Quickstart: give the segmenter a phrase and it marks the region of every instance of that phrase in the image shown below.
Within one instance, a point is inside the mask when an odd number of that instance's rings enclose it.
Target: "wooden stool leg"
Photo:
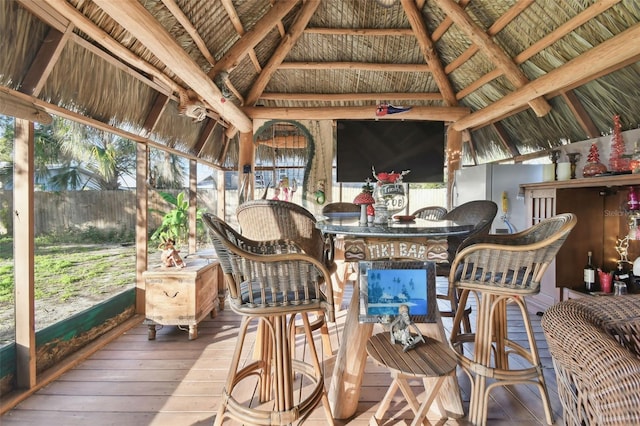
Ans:
[[[331,344],[330,335],[326,321],[325,320],[323,324],[321,327],[321,334],[323,345],[323,351],[325,355],[325,356],[330,357],[333,355],[332,345]]]
[[[399,386],[397,379],[398,378],[394,378],[392,382],[375,413],[374,414],[372,420],[375,420],[375,424],[382,420],[384,415],[388,409],[390,405],[391,401],[397,390]]]
[[[322,369],[317,354],[317,350],[312,335],[310,323],[307,315],[305,312],[302,316],[305,334],[307,339],[311,357],[315,373],[319,381],[323,376]],[[327,394],[326,388],[325,386],[323,393],[322,402],[328,424],[333,426],[334,421]]]
[[[398,386],[406,401],[409,406],[414,413],[414,414],[418,412],[420,407],[420,404],[417,399],[415,395],[411,389],[407,381],[407,377],[403,375],[398,375],[396,379]]]
[[[554,422],[548,391],[542,368],[536,341],[535,337],[524,298],[520,298],[517,302],[522,314],[526,331],[527,332],[528,340],[531,356],[531,364],[538,367],[537,384],[539,389],[545,412],[546,420],[549,425],[553,424]]]
[[[231,395],[237,372],[241,356],[242,349],[248,326],[250,322],[250,317],[242,317],[242,321],[240,327],[238,336],[229,372],[224,390],[227,394]],[[220,426],[222,423],[227,403],[227,397],[223,394],[220,400],[220,405],[217,412],[214,423],[214,426]]]
[[[426,398],[420,406],[416,413],[415,417],[410,426],[416,426],[421,423],[430,424],[430,422],[426,419],[426,415],[429,409],[434,401],[437,397],[438,393],[444,382],[447,376],[439,377],[435,384],[429,393],[427,386],[425,386]]]

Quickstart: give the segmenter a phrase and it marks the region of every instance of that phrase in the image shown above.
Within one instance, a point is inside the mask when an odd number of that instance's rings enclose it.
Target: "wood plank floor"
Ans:
[[[22,425],[87,425],[94,426],[111,425],[128,426],[153,425],[162,426],[211,425],[214,418],[233,352],[240,318],[229,310],[224,310],[216,318],[203,321],[199,326],[197,340],[188,341],[188,332],[169,325],[158,331],[156,341],[147,340],[147,327],[142,324],[130,330],[46,387],[40,390],[0,418],[2,426]],[[539,394],[533,386],[499,387],[491,392],[488,425],[537,425],[546,424]],[[391,381],[388,371],[368,360],[357,414],[347,421],[335,421],[339,425],[367,425]],[[556,424],[563,424],[561,406],[558,399],[555,375],[538,316],[532,314],[531,319],[535,329]],[[341,335],[345,312],[341,311],[335,324],[330,324],[333,356],[323,355],[325,372],[328,382]],[[413,415],[398,393],[387,415],[387,424],[409,423]],[[516,340],[527,339],[517,311],[510,310],[509,333]],[[458,376],[465,412],[468,408],[470,383],[465,374],[459,370]],[[319,406],[305,423],[313,425],[326,425],[323,409]],[[432,421],[441,425],[464,425],[468,422],[464,419]],[[248,360],[251,356],[255,326],[247,343],[243,354]],[[424,396],[420,382],[412,383],[419,399]],[[447,332],[451,322],[446,317],[443,321]],[[318,338],[318,350],[322,353],[321,342]],[[298,338],[299,347],[303,347],[303,339]],[[249,386],[247,399],[253,391]]]

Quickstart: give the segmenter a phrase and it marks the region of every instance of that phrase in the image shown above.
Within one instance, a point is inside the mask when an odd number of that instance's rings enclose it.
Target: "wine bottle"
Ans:
[[[588,250],[588,261],[584,268],[584,282],[585,288],[587,292],[592,292],[596,291],[595,284],[595,268],[592,263],[592,252]]]

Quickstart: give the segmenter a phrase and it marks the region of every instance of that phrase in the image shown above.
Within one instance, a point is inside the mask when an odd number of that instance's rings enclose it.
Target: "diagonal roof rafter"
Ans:
[[[96,4],[135,37],[161,61],[186,83],[192,88],[197,88],[197,93],[215,110],[241,132],[252,132],[252,121],[235,104],[225,102],[221,91],[201,69],[177,43],[162,25],[138,2],[134,0],[123,0],[115,3],[109,0],[93,0]]]
[[[266,87],[270,79],[298,39],[302,34],[320,3],[320,0],[307,0],[303,5],[287,34],[283,38],[258,77],[251,88],[246,98],[246,104],[250,106],[254,105]]]
[[[401,0],[401,3],[417,39],[418,43],[427,62],[431,69],[435,81],[443,96],[444,102],[446,106],[455,106],[458,104],[451,84],[445,72],[441,61],[437,53],[434,43],[429,35],[428,31],[419,9],[414,0]]]
[[[525,74],[504,51],[501,47],[496,44],[489,35],[476,24],[467,13],[452,0],[437,0],[437,4],[470,39],[475,44],[479,46],[482,51],[489,59],[509,80],[516,88],[520,88],[529,82]],[[531,107],[539,117],[546,115],[551,109],[550,104],[542,97],[538,97],[528,102]]]

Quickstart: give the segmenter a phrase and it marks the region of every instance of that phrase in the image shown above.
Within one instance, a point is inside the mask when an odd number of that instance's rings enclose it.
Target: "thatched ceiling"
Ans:
[[[463,134],[465,159],[484,162],[502,158],[519,158],[565,143],[609,133],[613,115],[620,114],[624,130],[640,126],[640,2],[636,0],[503,0],[161,0],[0,0],[0,91],[20,103],[29,102],[46,111],[76,119],[90,118],[135,139],[168,148],[214,165],[232,165],[237,155],[237,132],[251,132],[253,119],[307,119],[374,118],[377,103],[413,107],[408,113],[381,119],[443,119]]]

